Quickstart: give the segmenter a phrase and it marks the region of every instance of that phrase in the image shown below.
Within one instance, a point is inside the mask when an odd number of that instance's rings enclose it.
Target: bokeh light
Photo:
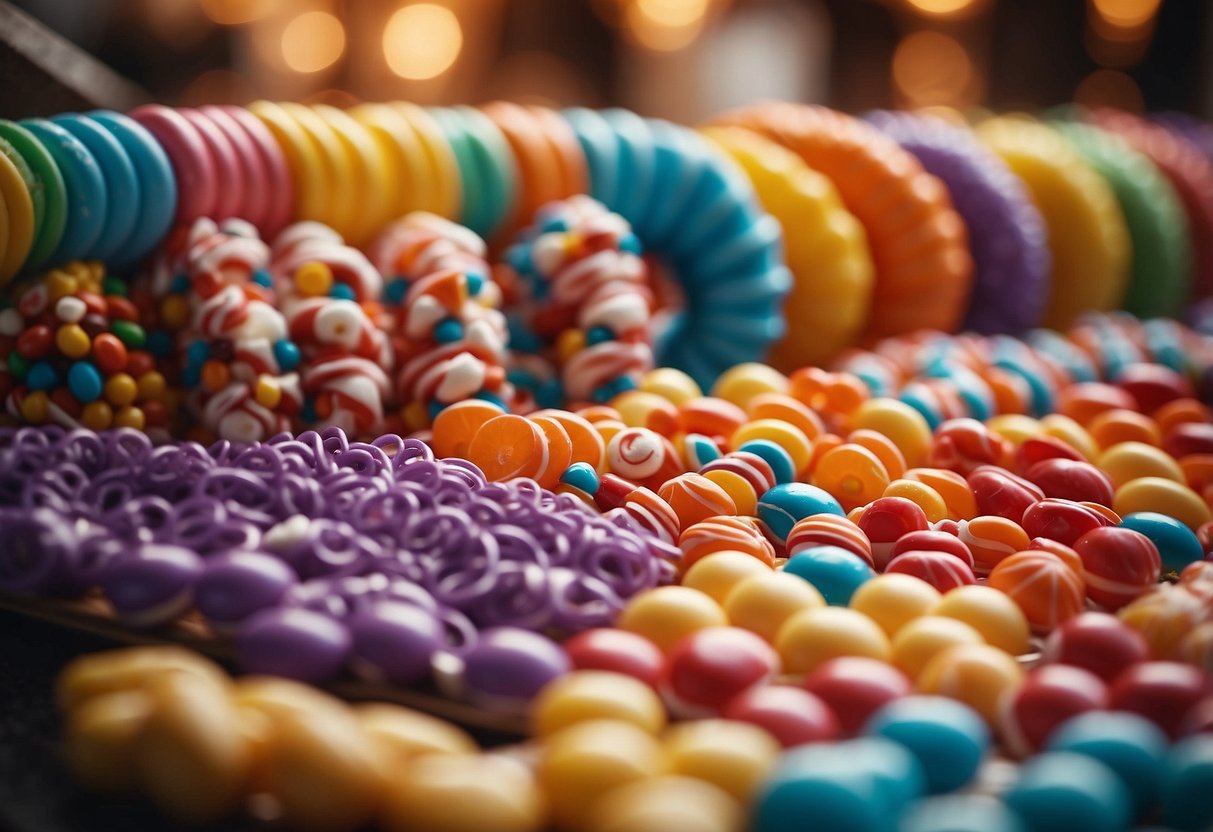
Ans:
[[[917,11],[925,14],[937,16],[947,16],[959,13],[967,10],[974,5],[974,0],[907,0],[908,4]]]
[[[1123,29],[1136,29],[1150,22],[1156,14],[1161,4],[1161,0],[1091,0],[1094,10],[1099,16],[1104,21],[1112,26]]]
[[[909,34],[895,49],[892,62],[892,74],[895,87],[908,104],[918,107],[962,104],[972,97],[977,80],[973,64],[965,48],[955,39],[939,32],[923,30]]]
[[[410,80],[424,80],[437,77],[451,68],[458,58],[463,46],[463,32],[457,16],[448,8],[432,3],[417,3],[401,7],[391,16],[383,33],[382,45],[384,57],[391,71],[398,76]]]
[[[280,4],[280,0],[199,0],[202,11],[215,23],[222,25],[242,25],[262,19],[274,11]]]
[[[1144,100],[1142,92],[1136,81],[1124,72],[1110,69],[1100,69],[1093,72],[1081,81],[1074,94],[1075,103],[1090,108],[1109,107],[1135,112],[1144,111]]]
[[[330,67],[342,56],[345,46],[345,30],[340,20],[332,14],[321,11],[311,11],[300,14],[289,21],[282,31],[280,47],[283,60],[290,69],[299,73],[315,73]]]
[[[256,98],[254,87],[247,76],[227,69],[214,69],[200,74],[183,90],[179,98],[179,104],[183,106],[197,106],[205,104],[228,104],[241,105],[246,104]]]
[[[628,31],[634,40],[642,46],[657,51],[675,51],[689,46],[701,33],[712,0],[631,0],[624,15]]]

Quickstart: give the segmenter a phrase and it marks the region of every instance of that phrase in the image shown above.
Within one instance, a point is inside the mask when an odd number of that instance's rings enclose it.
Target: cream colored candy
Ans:
[[[354,714],[366,735],[379,746],[393,768],[415,758],[430,755],[451,755],[476,753],[478,747],[469,734],[458,727],[435,717],[402,706],[380,703],[371,703],[354,706]]]

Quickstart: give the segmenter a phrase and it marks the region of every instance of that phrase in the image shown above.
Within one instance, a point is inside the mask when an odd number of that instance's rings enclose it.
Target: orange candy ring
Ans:
[[[436,456],[443,458],[461,457],[466,458],[469,446],[481,426],[491,419],[503,415],[501,408],[480,399],[469,399],[452,404],[440,411],[433,423],[431,444]]]
[[[567,122],[554,111],[544,107],[532,106],[527,108],[536,120],[537,124],[554,151],[560,168],[566,192],[572,194],[582,194],[590,192],[589,173],[584,154],[575,134]]]
[[[502,414],[492,418],[482,424],[469,444],[467,458],[481,469],[489,481],[502,481],[520,477],[532,477],[547,467],[548,453],[548,439],[541,427],[525,417],[511,414]]]
[[[495,101],[480,107],[481,111],[500,129],[509,145],[518,167],[521,187],[512,217],[508,218],[503,231],[507,234],[529,223],[539,208],[548,203],[571,196],[560,159],[540,128],[531,112],[519,105],[503,101]]]

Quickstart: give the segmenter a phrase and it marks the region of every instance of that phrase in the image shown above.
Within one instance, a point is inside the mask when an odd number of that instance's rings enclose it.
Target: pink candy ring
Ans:
[[[209,216],[213,210],[217,195],[217,183],[215,165],[201,134],[186,118],[176,111],[160,105],[151,104],[140,107],[128,114],[152,134],[168,155],[176,178],[178,194],[176,224],[187,224],[200,217]]]
[[[216,189],[215,202],[210,216],[217,221],[234,217],[241,217],[245,201],[245,190],[247,183],[243,175],[243,167],[236,149],[224,133],[212,121],[193,109],[183,108],[177,111],[192,124],[202,137],[204,143],[211,156],[218,180],[223,186]]]
[[[295,218],[295,198],[293,181],[283,152],[264,123],[244,108],[232,106],[219,107],[238,123],[256,147],[267,175],[266,197],[267,201],[266,216],[261,232],[265,239],[271,239]]]
[[[249,135],[227,111],[217,107],[205,107],[195,111],[201,118],[211,122],[224,136],[235,151],[240,167],[243,188],[241,205],[239,209],[240,216],[261,230],[268,210],[270,197],[267,171],[259,149]]]

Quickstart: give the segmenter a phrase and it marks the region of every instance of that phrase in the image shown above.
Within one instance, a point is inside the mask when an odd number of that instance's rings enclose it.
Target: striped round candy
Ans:
[[[1083,576],[1055,554],[1041,550],[1029,550],[1016,553],[999,563],[990,574],[988,583],[1011,597],[1024,613],[1033,631],[1039,634],[1046,634],[1082,611],[1085,602],[1086,586]]]
[[[967,545],[973,557],[975,575],[986,576],[1001,561],[1014,553],[1028,548],[1030,539],[1026,532],[1017,524],[1003,517],[991,516],[979,516],[969,520],[963,520],[959,522],[958,538]]]
[[[736,507],[731,497],[719,486],[700,474],[694,473],[686,473],[673,478],[662,485],[658,494],[673,510],[679,519],[680,528],[685,529],[701,520],[720,515],[736,515]]]
[[[865,533],[853,522],[846,518],[831,514],[818,514],[804,518],[796,523],[789,534],[786,543],[787,554],[791,556],[806,548],[825,545],[836,546],[851,552],[866,562],[869,567],[875,569],[871,543]]]
[[[988,464],[1002,465],[1009,459],[1013,449],[1011,443],[992,431],[978,420],[969,418],[947,420],[936,429],[930,453],[930,464],[935,467],[951,470],[967,475],[979,466]]]
[[[1119,527],[1103,527],[1087,532],[1072,545],[1082,559],[1088,598],[1112,610],[1120,609],[1157,583],[1161,574],[1161,557],[1155,544],[1146,536],[1130,529]]]
[[[896,555],[889,563],[885,573],[907,574],[925,581],[943,593],[960,586],[974,584],[975,580],[972,570],[958,558],[946,552],[927,550],[917,550]]]
[[[655,431],[641,427],[628,427],[613,436],[607,446],[607,463],[610,471],[629,480],[642,481],[658,477],[663,481],[676,474],[681,468],[677,455],[668,441]]]
[[[630,492],[624,499],[623,508],[629,515],[644,528],[665,542],[673,543],[678,540],[680,525],[679,517],[667,501],[648,488],[640,487]]]
[[[719,551],[736,551],[745,553],[773,567],[776,554],[773,546],[766,538],[754,518],[717,516],[695,523],[684,530],[679,538],[678,545],[682,552],[682,566],[687,568],[705,556]]]
[[[730,471],[744,478],[751,484],[758,495],[764,494],[776,484],[776,477],[770,464],[764,459],[756,454],[746,451],[735,451],[704,465],[698,470],[702,475],[717,470]]]

